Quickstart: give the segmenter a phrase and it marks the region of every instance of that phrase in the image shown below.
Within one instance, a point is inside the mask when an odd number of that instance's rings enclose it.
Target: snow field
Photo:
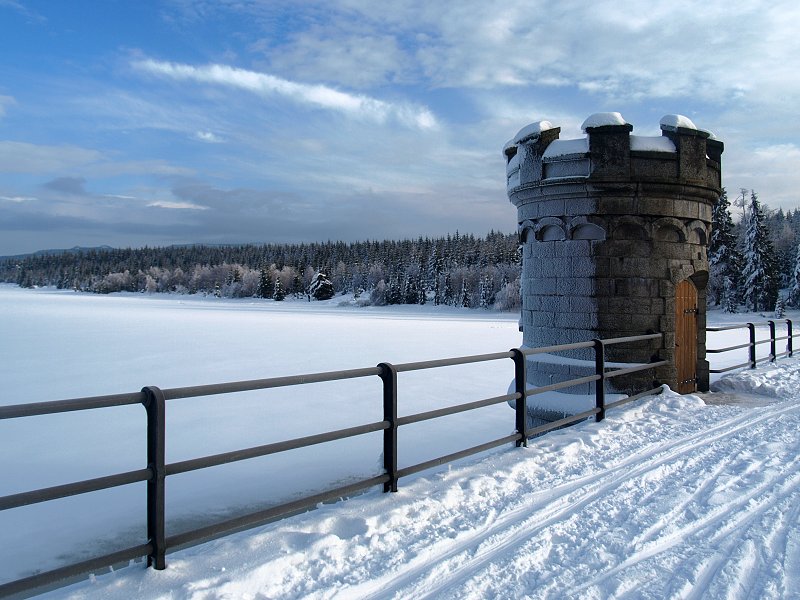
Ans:
[[[746,400],[746,405],[707,406],[696,396],[663,395],[611,410],[603,423],[588,422],[532,440],[528,449],[506,448],[401,480],[398,494],[374,492],[167,556],[168,570],[155,573],[139,564],[49,593],[49,597],[90,598],[440,598],[531,597],[538,598],[799,597],[798,479],[800,363],[793,359],[720,378],[708,399]],[[411,307],[405,310],[357,310],[318,303],[290,305],[163,297],[90,296],[0,287],[0,325],[5,334],[0,349],[0,375],[5,383],[2,404],[138,390],[145,383],[169,387],[422,360],[504,350],[520,343],[515,316]],[[169,462],[381,419],[378,378],[167,403]],[[168,535],[263,506],[380,473],[380,436],[376,435],[171,477],[167,481]],[[144,459],[144,412],[139,406],[0,422],[4,469],[0,495],[139,467]],[[0,549],[0,582],[140,542],[144,531],[144,484],[0,512],[4,544]],[[514,373],[511,361],[400,374],[400,415],[503,393]],[[400,468],[512,432],[514,413],[502,405],[400,429]],[[723,332],[708,347],[740,344],[743,332]],[[744,354],[711,358],[713,366],[743,362]],[[731,315],[728,322],[764,319],[753,315]]]

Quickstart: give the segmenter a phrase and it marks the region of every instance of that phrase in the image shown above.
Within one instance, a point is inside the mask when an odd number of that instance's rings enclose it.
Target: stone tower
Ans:
[[[705,299],[708,276],[707,244],[710,236],[712,206],[721,191],[721,158],[723,144],[681,115],[668,115],[660,120],[661,137],[632,136],[633,127],[618,113],[599,113],[588,117],[582,126],[585,138],[559,140],[560,129],[545,120],[524,127],[505,147],[508,198],[518,208],[518,222],[523,251],[521,322],[524,346],[537,347],[591,340],[663,332],[663,340],[607,347],[606,361],[620,363],[643,363],[667,359],[670,364],[657,370],[609,380],[610,391],[627,392],[663,383],[680,392],[708,388],[708,363],[705,359]],[[533,387],[583,376],[593,361],[593,352],[584,350],[564,354],[529,357],[528,382]],[[583,384],[541,401],[543,409],[550,407],[563,415],[561,399],[593,393],[593,384]]]

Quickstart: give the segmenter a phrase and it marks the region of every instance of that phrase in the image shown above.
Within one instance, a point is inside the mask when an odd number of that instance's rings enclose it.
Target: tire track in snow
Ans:
[[[516,547],[621,486],[656,471],[664,466],[713,442],[734,436],[744,428],[763,424],[784,414],[799,413],[800,406],[781,404],[759,412],[747,411],[699,432],[678,438],[666,443],[653,443],[638,454],[626,458],[611,466],[605,472],[583,476],[529,496],[520,507],[500,514],[482,528],[460,537],[449,547],[411,559],[403,571],[372,581],[369,586],[357,586],[346,591],[348,595],[359,590],[367,592],[362,598],[401,596],[405,598],[430,598],[454,590],[472,576]],[[742,501],[714,513],[683,534],[677,533],[669,540],[662,540],[648,552],[637,553],[636,561],[627,561],[618,567],[615,572],[662,552],[678,543],[689,534],[713,526],[731,506],[744,506]],[[760,490],[770,487],[766,483]]]

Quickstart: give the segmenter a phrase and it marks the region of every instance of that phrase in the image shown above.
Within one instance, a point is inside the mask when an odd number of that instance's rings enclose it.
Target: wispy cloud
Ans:
[[[0,0],[0,8],[8,8],[16,11],[29,19],[42,22],[46,20],[43,16],[36,12],[31,10],[22,4],[22,3],[15,0]]]
[[[171,201],[157,200],[147,204],[148,207],[162,208],[167,209],[190,210],[208,210],[208,207],[184,201]]]
[[[0,196],[0,201],[5,202],[16,204],[20,204],[37,200],[37,199],[33,197],[21,196]]]
[[[16,103],[15,99],[10,96],[0,95],[0,118],[5,117],[6,113],[8,107]]]
[[[219,137],[212,132],[204,131],[197,131],[194,136],[194,138],[200,141],[208,143],[222,143],[223,139]]]
[[[434,129],[437,125],[436,118],[428,108],[414,105],[390,103],[364,95],[346,93],[324,85],[299,83],[268,74],[217,64],[197,66],[148,59],[132,62],[133,67],[143,72],[177,81],[193,81],[199,83],[225,86],[247,91],[262,96],[280,96],[296,102],[339,112],[355,117],[364,118],[381,123],[391,119],[395,119],[405,125],[421,129]]]
[[[49,173],[61,171],[98,162],[104,158],[100,152],[71,145],[50,146],[33,144],[24,142],[0,141],[0,172],[17,173]]]

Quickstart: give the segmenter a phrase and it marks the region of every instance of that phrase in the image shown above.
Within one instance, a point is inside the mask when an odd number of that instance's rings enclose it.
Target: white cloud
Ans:
[[[24,142],[0,141],[0,172],[15,173],[48,173],[59,172],[94,163],[103,159],[103,155],[97,151],[70,145],[49,146],[32,144]]]
[[[8,107],[16,103],[15,99],[10,96],[0,95],[0,118],[5,117],[6,113]]]
[[[158,200],[148,203],[147,206],[150,207],[183,210],[208,210],[209,207],[204,206],[185,201],[178,201]]]
[[[13,203],[14,204],[21,204],[27,202],[36,201],[37,199],[33,197],[19,196],[0,196],[0,201]]]
[[[190,65],[150,60],[133,61],[135,68],[147,73],[178,81],[194,81],[200,83],[227,86],[247,91],[262,96],[281,96],[297,102],[344,113],[352,116],[366,118],[380,123],[393,118],[408,126],[424,129],[430,129],[436,126],[436,119],[429,109],[423,107],[385,102],[365,95],[349,94],[324,85],[298,83],[268,74],[222,65],[214,64],[197,67]]]
[[[204,131],[197,131],[193,137],[198,140],[209,143],[221,143],[224,141],[212,132]]]

